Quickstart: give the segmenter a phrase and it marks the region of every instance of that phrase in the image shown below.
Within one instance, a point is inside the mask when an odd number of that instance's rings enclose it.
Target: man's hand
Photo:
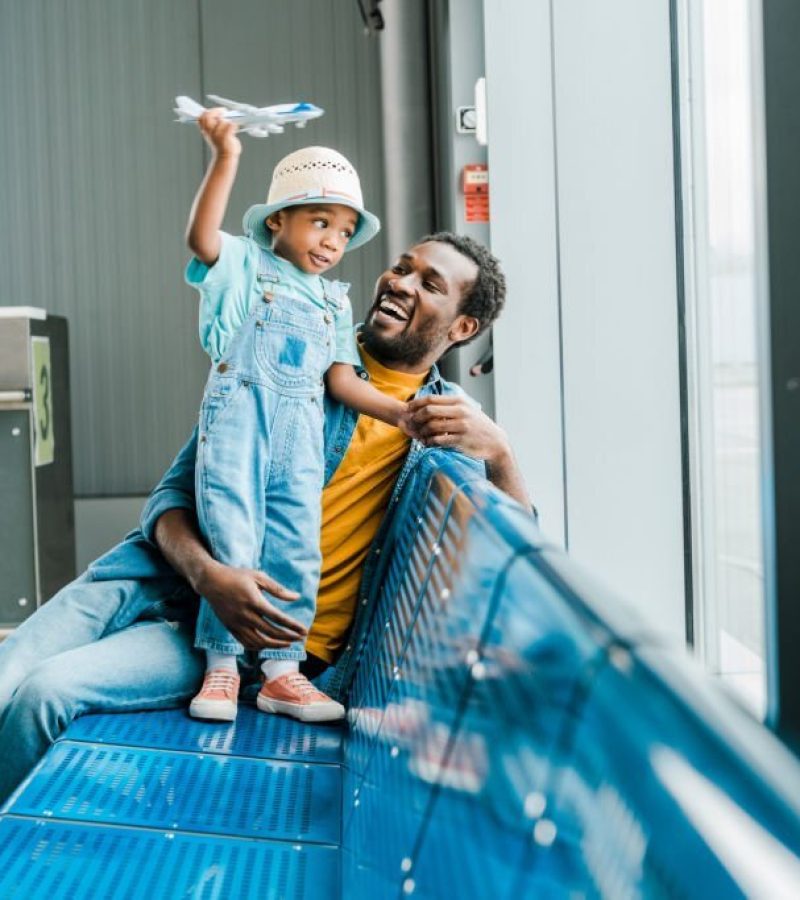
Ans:
[[[492,483],[529,510],[531,505],[526,488],[505,431],[464,396],[447,396],[434,395],[414,399],[408,403],[408,410],[403,422],[403,430],[420,440],[427,446],[455,449],[468,455],[486,462],[488,476]]]
[[[442,396],[436,395],[413,399],[409,402],[405,421],[410,431],[427,446],[444,447],[456,449],[471,456],[491,462],[509,453],[510,447],[506,433],[484,413],[462,396]]]
[[[220,620],[247,649],[279,649],[288,646],[292,641],[305,639],[306,629],[264,598],[263,589],[281,600],[297,600],[299,595],[286,589],[264,573],[255,570],[232,568],[214,560],[203,543],[194,513],[190,510],[176,508],[165,511],[159,518],[154,529],[155,541],[165,558],[176,571],[187,580],[194,592],[207,598]]]
[[[200,130],[209,146],[217,157],[231,157],[238,158],[242,150],[241,142],[236,135],[238,128],[234,122],[228,120],[223,117],[224,109],[220,108],[207,109],[198,119],[197,123]]]
[[[282,600],[288,601],[297,600],[300,595],[285,588],[264,573],[257,570],[230,567],[213,561],[204,567],[201,575],[193,581],[194,589],[208,600],[221,622],[247,650],[284,649],[294,641],[306,639],[307,630],[263,596],[263,590]]]

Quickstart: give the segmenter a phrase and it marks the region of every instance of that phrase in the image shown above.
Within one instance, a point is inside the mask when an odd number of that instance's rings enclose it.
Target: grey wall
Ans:
[[[483,0],[431,0],[432,62],[434,103],[436,124],[435,143],[437,171],[437,227],[467,235],[489,246],[490,224],[466,222],[461,178],[464,165],[488,162],[486,148],[479,145],[473,135],[459,134],[456,130],[456,115],[458,107],[474,105],[474,82],[485,74],[484,51]],[[478,401],[489,415],[495,415],[494,375],[470,376],[469,369],[488,349],[491,339],[488,331],[465,348],[453,351],[441,364],[446,377],[460,383],[468,393]],[[491,196],[494,173],[489,171]]]
[[[319,144],[334,147],[350,159],[359,173],[366,206],[384,218],[381,88],[378,39],[364,36],[356,2],[347,0],[238,0],[222,3],[217,0],[202,1],[202,74],[204,91],[259,104],[304,99],[323,107],[327,114],[302,130],[290,129],[286,134],[261,141],[246,138],[245,148],[225,227],[237,233],[241,231],[241,216],[249,205],[265,199],[273,166],[285,154],[306,145]],[[334,276],[353,284],[351,296],[356,317],[365,311],[377,275],[386,263],[383,235],[365,247],[347,255]]]
[[[384,146],[386,213],[383,226],[388,253],[393,258],[434,228],[434,172],[430,74],[429,69],[428,0],[383,0],[381,7],[386,26],[379,39],[380,52]]]
[[[230,0],[226,2],[135,0],[0,0],[0,234],[7,260],[0,305],[38,305],[70,320],[75,491],[80,497],[147,493],[182,443],[194,422],[207,366],[197,340],[195,295],[181,281],[187,254],[182,241],[186,215],[205,166],[202,141],[193,128],[172,123],[173,97],[182,92],[198,99],[205,90],[260,104],[305,99],[326,108],[326,116],[306,129],[259,141],[245,137],[245,151],[226,226],[238,233],[244,208],[265,196],[271,168],[283,154],[309,143],[330,144],[345,153],[358,167],[368,205],[382,216],[382,149],[378,44],[363,35],[355,2],[344,0]],[[374,278],[385,260],[380,238],[345,261],[335,274],[354,283],[352,298],[357,312],[364,310]]]

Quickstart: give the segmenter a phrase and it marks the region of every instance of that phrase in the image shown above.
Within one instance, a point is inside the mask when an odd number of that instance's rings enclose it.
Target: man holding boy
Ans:
[[[343,697],[354,665],[353,648],[362,618],[358,598],[369,593],[367,556],[373,541],[380,546],[380,522],[424,448],[398,431],[326,399],[325,422],[326,469],[321,540],[323,561],[316,617],[308,634],[273,602],[293,596],[265,573],[228,567],[212,559],[199,536],[194,508],[195,432],[149,499],[142,516],[142,528],[89,567],[88,571],[43,606],[0,646],[0,799],[4,799],[75,716],[92,711],[161,708],[180,705],[196,691],[203,674],[203,657],[192,646],[198,594],[209,600],[219,618],[247,649],[278,648],[304,637],[309,655],[305,669],[310,678],[335,661],[336,669],[327,690]],[[373,302],[359,336],[360,376],[386,392],[413,396],[414,430],[429,446],[448,447],[485,471],[494,484],[527,507],[526,490],[504,432],[474,406],[456,386],[443,381],[434,364],[447,350],[476,336],[498,316],[504,301],[505,283],[496,261],[483,247],[467,238],[439,233],[409,248],[378,280]]]

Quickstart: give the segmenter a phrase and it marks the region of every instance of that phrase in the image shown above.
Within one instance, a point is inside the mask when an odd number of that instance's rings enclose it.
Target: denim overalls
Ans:
[[[301,595],[297,602],[275,601],[281,609],[308,628],[314,619],[321,561],[319,544],[324,463],[323,430],[324,374],[335,358],[335,317],[342,306],[346,285],[321,279],[326,308],[282,293],[277,269],[271,257],[262,250],[253,307],[220,361],[211,369],[201,406],[195,475],[195,487],[199,525],[215,559],[231,566],[255,568],[266,572],[279,583]],[[207,600],[201,600],[194,646],[228,654],[242,654],[243,648],[217,618]],[[282,650],[261,650],[260,658],[303,659],[306,655],[302,640]]]

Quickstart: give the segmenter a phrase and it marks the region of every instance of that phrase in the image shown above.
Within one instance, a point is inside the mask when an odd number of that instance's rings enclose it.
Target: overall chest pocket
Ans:
[[[290,301],[285,304],[272,303],[264,320],[257,323],[256,354],[259,362],[272,381],[284,388],[317,389],[323,376],[329,365],[332,354],[332,327],[325,319],[324,311],[298,301]]]

